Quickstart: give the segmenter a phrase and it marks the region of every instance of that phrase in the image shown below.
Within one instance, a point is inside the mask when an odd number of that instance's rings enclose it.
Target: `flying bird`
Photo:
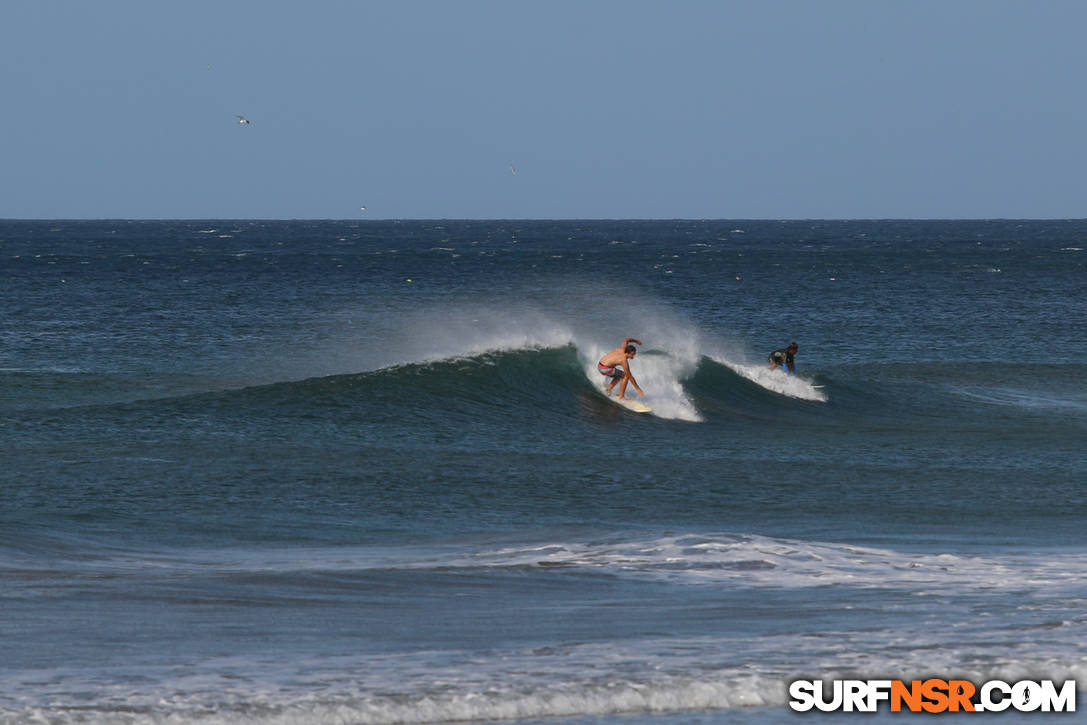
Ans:
[[[514,166],[512,162],[508,165],[513,175],[517,174],[516,168]]]
[[[241,115],[237,115],[238,121],[241,124],[247,125],[250,124],[250,120]]]

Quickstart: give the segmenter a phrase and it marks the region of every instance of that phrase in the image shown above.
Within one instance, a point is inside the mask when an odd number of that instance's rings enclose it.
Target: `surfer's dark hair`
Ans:
[[[628,353],[636,353],[636,347],[632,344],[628,344],[625,348],[625,352]]]
[[[798,350],[798,345],[796,342],[792,342],[789,344],[789,348],[797,348]]]

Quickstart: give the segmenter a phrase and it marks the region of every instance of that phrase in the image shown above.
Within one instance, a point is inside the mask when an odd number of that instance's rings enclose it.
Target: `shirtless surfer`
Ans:
[[[612,379],[606,388],[609,396],[615,385],[621,381],[619,399],[626,399],[625,393],[628,383],[633,384],[639,395],[644,396],[644,392],[639,386],[631,372],[629,362],[635,355],[637,351],[633,343],[642,346],[642,341],[632,338],[626,338],[621,346],[604,355],[598,363],[598,371],[603,375]]]

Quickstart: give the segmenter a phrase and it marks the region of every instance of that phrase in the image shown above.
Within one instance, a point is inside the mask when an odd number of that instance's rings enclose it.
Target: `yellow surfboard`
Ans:
[[[633,412],[640,413],[648,413],[652,411],[652,408],[637,400],[628,398],[622,399],[616,397],[608,396],[608,399],[614,403],[623,407]]]

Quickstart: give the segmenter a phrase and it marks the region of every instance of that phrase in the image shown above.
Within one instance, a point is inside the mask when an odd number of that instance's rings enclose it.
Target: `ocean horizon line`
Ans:
[[[808,222],[910,222],[914,223],[933,222],[937,223],[960,222],[1078,222],[1087,221],[1087,217],[892,217],[373,217],[369,218],[301,217],[234,217],[230,216],[158,217],[0,217],[0,223],[57,222],[202,222],[206,221],[229,222],[404,222],[412,223],[451,222],[640,222],[773,222],[777,223]]]

